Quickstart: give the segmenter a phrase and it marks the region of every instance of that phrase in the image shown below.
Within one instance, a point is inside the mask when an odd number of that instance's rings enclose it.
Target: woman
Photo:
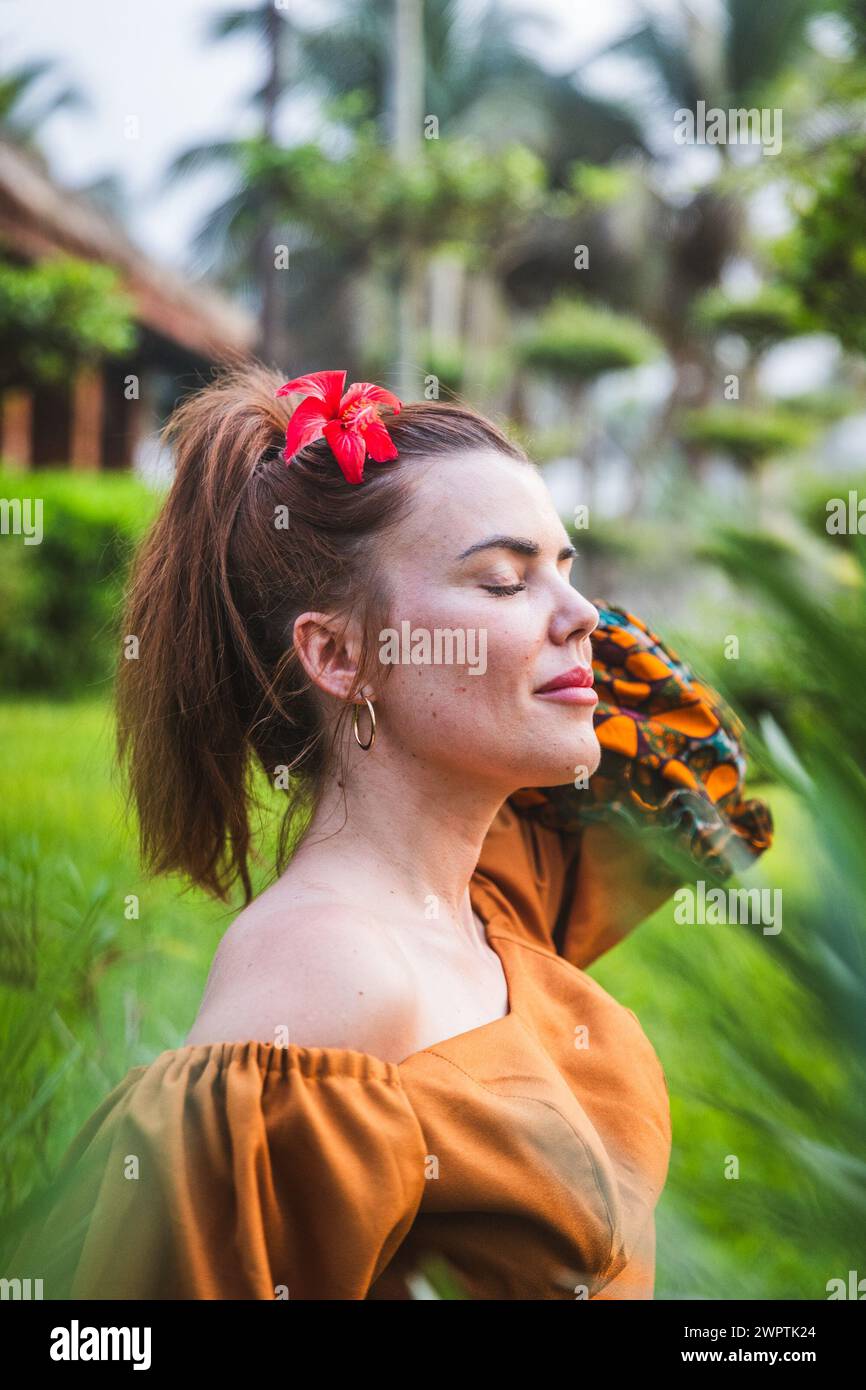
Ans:
[[[743,802],[742,725],[636,617],[587,600],[570,581],[574,550],[534,465],[492,424],[463,406],[400,402],[377,386],[345,387],[345,372],[322,372],[287,383],[259,365],[230,372],[180,405],[166,430],[176,449],[177,478],[137,564],[123,632],[138,637],[138,659],[120,662],[119,733],[147,862],[157,872],[178,871],[224,900],[239,880],[247,904],[223,937],[187,1043],[129,1072],[83,1129],[65,1158],[54,1210],[22,1261],[51,1297],[406,1299],[431,1255],[469,1297],[483,1299],[652,1298],[655,1206],[666,1178],[671,1136],[665,1075],[637,1019],[583,971],[668,896],[677,880],[658,867],[649,839],[630,844],[622,831],[632,823],[686,846],[700,869],[726,874],[770,843],[770,816],[760,802]],[[251,761],[290,796],[275,882],[252,898]],[[289,856],[287,839],[308,812],[307,827]]]

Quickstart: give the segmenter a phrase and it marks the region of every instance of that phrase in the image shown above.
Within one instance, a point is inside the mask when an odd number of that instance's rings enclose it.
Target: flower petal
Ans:
[[[359,431],[344,428],[340,422],[331,420],[325,425],[323,432],[334,454],[347,482],[355,484],[363,481],[363,469],[366,453],[364,438]]]
[[[367,453],[373,461],[381,463],[398,457],[398,451],[386,428],[377,420],[369,423],[366,428],[365,433]]]
[[[320,402],[310,395],[304,399],[293,413],[287,426],[284,458],[288,462],[297,451],[323,434],[325,425],[329,418],[325,413]]]
[[[327,415],[332,418],[338,413],[346,375],[346,370],[340,371],[325,371],[302,376],[286,383],[275,393],[277,397],[298,393],[313,397],[325,403]]]
[[[357,402],[366,403],[376,402],[386,405],[396,414],[402,409],[402,402],[393,394],[382,387],[372,383],[352,383],[346,391],[341,400],[340,405],[341,414],[349,406]]]

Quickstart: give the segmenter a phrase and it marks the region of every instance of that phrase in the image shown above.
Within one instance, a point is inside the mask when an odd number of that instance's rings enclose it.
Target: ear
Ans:
[[[346,700],[357,677],[361,655],[361,638],[357,623],[319,612],[307,612],[296,618],[293,629],[293,642],[299,659],[309,677],[320,690],[342,701]]]

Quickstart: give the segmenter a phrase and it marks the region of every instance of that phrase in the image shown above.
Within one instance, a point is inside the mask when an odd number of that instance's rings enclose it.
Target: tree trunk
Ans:
[[[276,267],[274,263],[277,232],[270,198],[266,192],[262,212],[262,231],[257,241],[255,257],[261,291],[259,332],[261,356],[268,365],[276,364],[283,355],[285,346],[283,339],[280,306],[284,301],[278,277],[291,272]],[[276,117],[282,82],[281,65],[281,45],[283,22],[275,8],[270,7],[265,20],[265,34],[268,59],[268,74],[263,96],[262,135],[267,142],[274,143],[276,136]]]
[[[424,100],[424,65],[423,0],[395,0],[395,30],[393,84],[393,145],[397,159],[405,165],[422,158],[421,147]],[[404,240],[398,283],[397,393],[403,400],[420,396],[419,343],[422,309],[424,260],[420,251]]]

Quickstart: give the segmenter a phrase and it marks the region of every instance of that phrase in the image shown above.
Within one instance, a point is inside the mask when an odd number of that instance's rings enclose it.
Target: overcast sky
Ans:
[[[180,265],[188,255],[191,236],[207,210],[224,196],[227,188],[215,174],[200,175],[167,194],[160,190],[161,175],[173,156],[191,144],[253,132],[244,100],[262,78],[262,55],[253,41],[240,39],[210,45],[201,38],[209,18],[227,9],[253,5],[249,0],[0,0],[0,38],[3,70],[34,59],[54,59],[63,78],[81,89],[91,105],[90,111],[57,115],[43,126],[41,144],[59,181],[75,187],[116,171],[123,176],[130,199],[130,228],[135,239],[156,258]],[[628,0],[506,0],[515,10],[551,17],[551,34],[534,45],[560,71],[628,25],[639,6]],[[324,0],[296,0],[292,8],[301,22],[320,23]],[[131,141],[124,132],[130,114],[140,119],[140,138]],[[655,0],[654,8],[665,8],[673,0]]]

